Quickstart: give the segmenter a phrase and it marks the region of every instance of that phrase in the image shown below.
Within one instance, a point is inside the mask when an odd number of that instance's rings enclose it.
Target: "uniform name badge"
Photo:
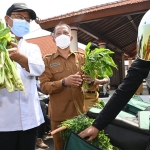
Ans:
[[[59,66],[60,65],[59,61],[58,63],[54,63],[50,64],[50,67]]]

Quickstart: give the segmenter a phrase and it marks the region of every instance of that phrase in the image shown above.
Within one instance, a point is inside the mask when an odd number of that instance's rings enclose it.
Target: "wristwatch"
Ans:
[[[62,86],[67,87],[67,85],[65,83],[65,79],[66,78],[62,79]]]

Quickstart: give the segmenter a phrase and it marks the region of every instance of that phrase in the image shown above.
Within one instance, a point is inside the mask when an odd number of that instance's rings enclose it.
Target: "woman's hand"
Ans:
[[[83,73],[82,77],[84,81],[88,84],[90,84],[94,81],[91,77],[90,75],[84,75]]]

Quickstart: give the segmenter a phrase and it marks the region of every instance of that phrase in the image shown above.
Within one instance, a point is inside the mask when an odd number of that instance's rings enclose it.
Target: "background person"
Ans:
[[[93,83],[93,86],[88,86],[90,87],[86,90],[82,89],[84,90],[84,98],[85,112],[87,112],[97,101],[98,103],[99,97],[99,91],[98,93],[99,85],[101,85],[99,86],[107,84],[109,82],[109,78],[104,78],[102,79],[95,79]]]
[[[107,79],[105,80],[106,82],[102,84],[100,84],[98,85],[99,97],[99,98],[108,97],[109,96],[110,84],[110,78],[109,77],[107,77],[103,79]]]
[[[36,146],[42,148],[48,148],[48,145],[44,143],[43,139],[44,137],[45,132],[47,132],[47,136],[49,134],[50,130],[50,119],[48,115],[48,110],[49,96],[42,93],[41,89],[40,88],[40,82],[38,77],[37,76],[36,81],[37,89],[40,102],[40,104],[44,118],[45,122],[38,126],[37,131],[37,133]]]

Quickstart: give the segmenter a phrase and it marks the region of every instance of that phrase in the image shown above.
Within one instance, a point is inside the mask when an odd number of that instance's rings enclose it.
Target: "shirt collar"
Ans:
[[[23,39],[23,38],[19,40],[18,43],[18,47],[20,51],[20,48],[24,48],[23,49],[25,48],[25,44],[27,43],[25,39]]]
[[[54,58],[59,57],[57,56],[62,56],[60,52],[58,51],[56,51],[55,55],[54,53]],[[68,57],[71,55],[75,55],[75,53],[71,50],[69,51],[71,52]]]

